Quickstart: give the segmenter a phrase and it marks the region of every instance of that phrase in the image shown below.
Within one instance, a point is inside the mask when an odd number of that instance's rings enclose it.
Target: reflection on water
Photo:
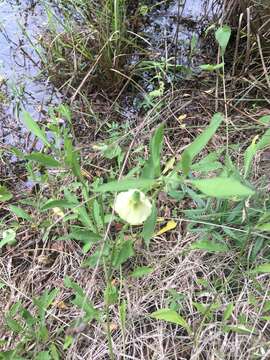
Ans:
[[[38,37],[44,31],[46,26],[44,9],[36,3],[27,0],[19,1],[1,0],[0,5],[0,95],[2,105],[0,108],[0,143],[5,144],[15,144],[22,147],[27,146],[23,128],[22,129],[18,114],[22,107],[26,109],[39,121],[42,117],[42,111],[50,104],[57,102],[58,96],[52,86],[40,76],[41,68],[41,63],[39,53],[42,54],[38,44]]]

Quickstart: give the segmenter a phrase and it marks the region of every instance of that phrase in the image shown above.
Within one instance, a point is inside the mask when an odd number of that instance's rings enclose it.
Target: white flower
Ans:
[[[116,212],[120,217],[122,219],[132,225],[139,225],[143,223],[150,215],[152,210],[152,205],[148,198],[140,191],[136,189],[133,189],[126,192],[122,192],[117,195],[114,208]]]

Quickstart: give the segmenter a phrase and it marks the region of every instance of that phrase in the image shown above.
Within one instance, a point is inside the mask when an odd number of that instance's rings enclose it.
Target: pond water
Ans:
[[[15,144],[22,147],[27,147],[24,131],[18,115],[19,111],[24,108],[28,111],[39,121],[42,117],[43,112],[48,105],[58,101],[59,96],[51,84],[40,76],[41,70],[41,64],[38,45],[38,36],[46,29],[46,15],[43,8],[37,3],[27,0],[20,1],[2,0],[0,3],[0,96],[1,100],[0,111],[0,142],[3,144]]]
[[[19,118],[19,111],[24,108],[31,113],[36,120],[42,120],[48,106],[58,102],[61,97],[50,83],[41,76],[41,60],[39,54],[43,54],[38,44],[38,39],[41,34],[46,33],[46,14],[44,6],[32,0],[0,0],[0,121],[0,144],[5,146],[12,144],[30,150],[31,146]],[[177,34],[177,42],[189,43],[193,33],[197,34],[205,21],[209,21],[209,17],[213,17],[214,9],[210,0],[186,0],[182,7],[180,0],[164,2],[154,1],[153,6],[146,25],[144,31],[149,38],[153,51],[162,54],[166,44],[172,47],[175,42],[175,34]],[[185,63],[186,55],[180,54],[177,58],[179,63]],[[155,6],[160,2],[161,6]]]

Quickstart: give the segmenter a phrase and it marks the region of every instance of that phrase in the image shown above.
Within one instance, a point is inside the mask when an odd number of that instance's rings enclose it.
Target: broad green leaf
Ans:
[[[224,55],[228,44],[231,36],[231,30],[230,26],[226,25],[222,26],[218,29],[217,29],[215,33],[215,37],[221,49],[221,54]]]
[[[26,156],[25,155],[25,159],[34,161],[38,162],[43,165],[50,168],[53,167],[61,167],[61,166],[60,162],[59,162],[52,157],[48,155],[37,152],[32,152],[32,153]]]
[[[141,267],[137,267],[130,275],[131,277],[136,278],[140,278],[153,272],[155,270],[151,267],[143,266]]]
[[[260,265],[255,268],[256,269],[251,270],[251,273],[259,274],[260,273],[270,273],[270,263],[267,263]]]
[[[46,137],[46,135],[43,129],[40,128],[36,121],[33,120],[31,116],[28,112],[24,111],[23,114],[23,121],[28,130],[41,140],[43,141],[43,143],[50,147],[51,146]]]
[[[222,63],[218,64],[206,64],[200,65],[200,68],[203,70],[212,72],[213,71],[223,68],[224,64],[225,63]]]
[[[112,263],[114,268],[118,268],[131,257],[134,256],[133,241],[131,240],[126,240],[128,241],[124,241],[117,250],[116,254],[113,256]]]
[[[29,214],[25,212],[26,211],[21,208],[14,205],[10,205],[9,207],[10,211],[14,213],[18,218],[21,218],[30,222],[32,222],[32,219]]]
[[[201,250],[211,252],[227,252],[229,249],[227,245],[225,244],[218,243],[208,240],[201,240],[197,241],[191,245],[191,249]]]
[[[42,205],[41,210],[43,211],[54,208],[60,208],[69,209],[74,208],[77,204],[69,202],[68,200],[57,200],[51,199],[46,202],[46,203]]]
[[[157,209],[155,205],[156,204],[153,204],[152,209],[152,211],[150,215],[147,219],[144,224],[143,229],[141,234],[144,240],[145,245],[148,247],[151,239],[153,236],[155,232],[155,229],[157,221]]]
[[[257,150],[256,142],[258,138],[258,136],[255,136],[250,145],[246,150],[244,154],[244,178],[246,178],[248,176],[250,169],[251,168],[253,159],[256,154]]]
[[[234,197],[243,198],[254,195],[255,191],[239,182],[239,181],[233,178],[216,177],[216,178],[203,179],[199,180],[193,180],[189,182],[203,193],[208,196],[213,197],[226,199]]]
[[[163,320],[174,324],[179,325],[184,328],[190,333],[191,333],[191,331],[190,327],[184,318],[175,311],[168,308],[163,308],[165,309],[161,309],[154,312],[150,315],[153,318],[159,320]]]
[[[234,309],[234,305],[233,303],[229,303],[226,307],[226,308],[223,315],[223,320],[225,321],[229,320],[232,315]]]
[[[6,229],[8,230],[4,230],[2,236],[2,240],[0,242],[0,248],[1,248],[6,245],[15,245],[16,243],[16,232],[12,229]]]
[[[7,187],[3,185],[1,186],[0,184],[0,203],[3,202],[7,201],[13,198],[13,196],[11,192],[6,188]]]
[[[114,181],[104,184],[103,184],[94,189],[94,192],[117,192],[126,191],[132,189],[150,189],[155,184],[155,180],[145,179],[126,179],[118,181]]]
[[[186,148],[182,155],[182,159],[189,159],[188,161],[191,166],[193,160],[201,151],[207,144],[216,132],[223,120],[223,115],[220,113],[216,113],[213,117],[210,124],[193,142],[193,143]],[[189,170],[188,165],[184,165],[185,172],[186,174]],[[181,160],[182,166],[183,168],[183,164],[182,161],[184,160]]]

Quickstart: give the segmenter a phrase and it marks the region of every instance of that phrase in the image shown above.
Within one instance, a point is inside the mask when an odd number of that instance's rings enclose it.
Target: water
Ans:
[[[0,136],[0,146],[14,145],[28,151],[32,149],[34,139],[28,136],[19,117],[19,112],[23,108],[30,112],[35,119],[41,121],[45,118],[48,106],[58,103],[61,97],[54,88],[46,79],[46,73],[41,76],[42,66],[40,55],[44,56],[39,45],[39,37],[46,33],[47,17],[43,6],[32,0],[0,0]],[[179,6],[179,0],[163,2],[153,1],[153,6],[143,30],[144,35],[151,44],[151,57],[158,59],[177,55],[177,64],[188,65],[190,60],[189,54],[191,37],[195,34],[198,38],[200,32],[204,25],[213,15],[212,0],[186,0],[184,6]],[[162,5],[155,6],[158,2]]]
[[[19,111],[23,108],[30,112],[36,120],[42,120],[44,114],[49,104],[58,103],[59,96],[52,85],[41,76],[42,65],[38,51],[40,51],[38,44],[38,39],[46,27],[46,15],[43,8],[37,3],[27,0],[18,1],[6,0],[0,2],[0,95],[3,104],[0,108],[0,143],[7,145],[11,144],[23,148],[27,148],[32,147],[28,137],[27,140],[19,117]]]

